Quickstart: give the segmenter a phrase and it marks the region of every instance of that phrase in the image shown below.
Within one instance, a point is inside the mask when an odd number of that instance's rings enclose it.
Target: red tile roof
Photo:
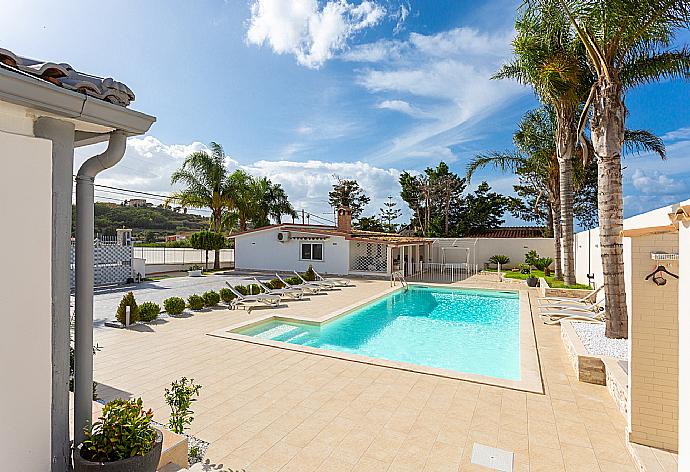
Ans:
[[[544,237],[543,231],[545,231],[543,227],[522,226],[520,227],[507,227],[499,228],[473,233],[469,235],[470,237],[481,238],[539,238]]]
[[[27,75],[35,78],[69,90],[79,92],[126,108],[135,98],[134,92],[123,83],[110,78],[104,78],[77,71],[71,65],[64,63],[48,62],[22,57],[6,49],[0,48],[0,67],[23,75]]]

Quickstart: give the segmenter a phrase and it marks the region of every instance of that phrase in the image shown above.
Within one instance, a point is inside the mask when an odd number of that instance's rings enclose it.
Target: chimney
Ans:
[[[337,229],[343,232],[350,233],[352,229],[352,212],[350,208],[345,206],[340,206],[337,211]]]

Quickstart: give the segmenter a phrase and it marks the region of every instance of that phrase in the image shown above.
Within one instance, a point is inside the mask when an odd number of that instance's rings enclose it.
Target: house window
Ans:
[[[301,243],[301,259],[304,260],[323,261],[323,243]]]

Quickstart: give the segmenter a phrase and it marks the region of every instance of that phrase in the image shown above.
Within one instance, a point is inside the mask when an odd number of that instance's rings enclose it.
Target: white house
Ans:
[[[339,208],[337,226],[289,224],[282,224],[269,226],[234,235],[235,245],[235,268],[240,269],[249,269],[271,271],[305,271],[310,264],[319,272],[324,274],[385,276],[404,267],[404,262],[410,263],[430,260],[432,239],[379,232],[363,231],[352,228],[350,208]]]

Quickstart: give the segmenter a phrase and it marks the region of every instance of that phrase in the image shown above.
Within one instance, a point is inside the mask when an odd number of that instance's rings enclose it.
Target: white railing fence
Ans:
[[[147,265],[173,265],[177,264],[181,265],[190,264],[205,264],[206,260],[206,255],[205,251],[191,248],[142,247],[134,247],[134,257],[144,259]],[[234,249],[224,249],[220,251],[220,262],[222,266],[226,266],[234,262]],[[215,251],[209,251],[208,256],[209,267],[212,267],[215,259]]]
[[[478,273],[479,271],[478,265],[474,264],[460,263],[420,262],[418,263],[406,263],[405,272],[407,280],[414,281],[445,283],[451,283],[464,280]]]

